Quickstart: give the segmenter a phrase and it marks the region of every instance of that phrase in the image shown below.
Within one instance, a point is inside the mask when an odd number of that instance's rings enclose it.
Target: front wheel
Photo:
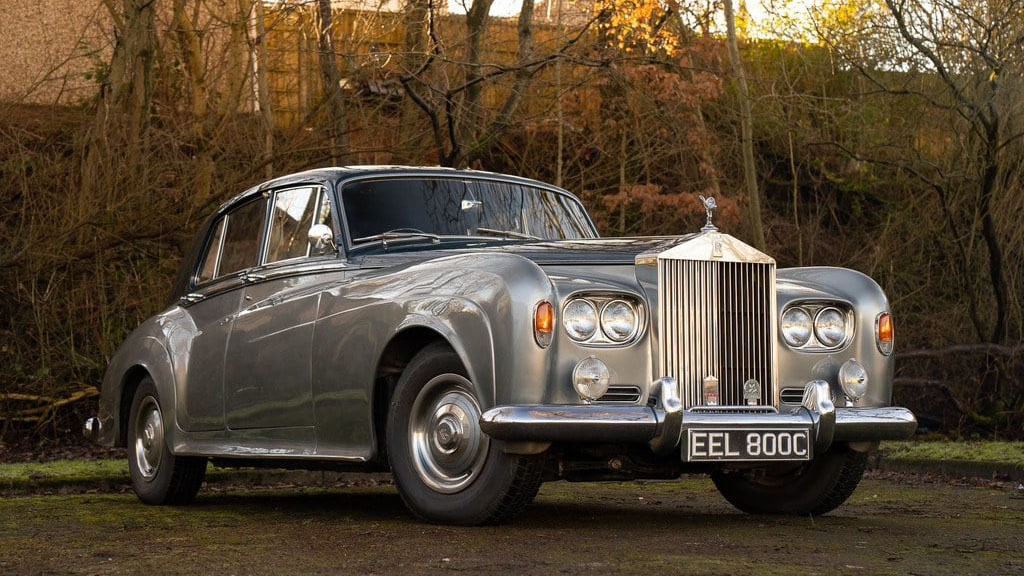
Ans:
[[[458,356],[445,344],[435,344],[425,348],[412,359],[400,378],[391,399],[386,432],[387,453],[397,488],[407,507],[417,515],[428,521],[464,525],[497,524],[511,519],[533,500],[540,486],[543,457],[506,454],[482,432],[479,426],[481,409],[472,384]]]
[[[139,384],[134,396],[129,417],[127,445],[129,456],[129,467],[132,486],[139,499],[148,504],[186,504],[194,498],[204,479],[207,463],[206,458],[176,456],[169,449],[165,435],[166,423],[155,385],[148,377]]]
[[[854,451],[844,447],[835,447],[830,451],[819,456],[809,463],[794,465],[777,465],[765,470],[735,472],[731,473],[717,472],[712,474],[712,480],[724,498],[741,511],[752,514],[823,515],[842,505],[853,493],[862,477],[867,465],[867,454]]]

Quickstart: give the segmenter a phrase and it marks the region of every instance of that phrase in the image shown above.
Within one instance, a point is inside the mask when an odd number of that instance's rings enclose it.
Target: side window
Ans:
[[[308,237],[309,229],[315,224],[331,224],[330,204],[325,191],[318,188],[303,188],[281,191],[275,194],[269,238],[265,262],[270,263],[308,256],[310,252]]]
[[[215,225],[213,235],[208,245],[199,270],[196,277],[196,282],[201,283],[212,279],[217,276],[217,267],[221,252],[221,247],[226,220],[226,217],[221,217]]]
[[[266,206],[266,200],[261,198],[247,203],[230,212],[227,216],[227,227],[224,234],[223,247],[217,272],[217,276],[222,276],[250,268],[258,265],[261,238],[264,225]]]

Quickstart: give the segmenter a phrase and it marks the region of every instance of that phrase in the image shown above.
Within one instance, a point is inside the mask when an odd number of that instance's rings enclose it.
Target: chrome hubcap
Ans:
[[[480,409],[473,394],[471,383],[464,377],[454,374],[444,374],[431,379],[418,394],[413,406],[410,425],[410,442],[416,471],[425,484],[434,490],[443,493],[455,493],[465,488],[476,478],[486,457],[489,444],[487,436],[482,433],[479,426]]]
[[[137,467],[144,479],[150,480],[156,475],[162,455],[164,443],[162,416],[156,400],[151,396],[147,396],[141,403],[135,425],[135,441],[134,450]]]

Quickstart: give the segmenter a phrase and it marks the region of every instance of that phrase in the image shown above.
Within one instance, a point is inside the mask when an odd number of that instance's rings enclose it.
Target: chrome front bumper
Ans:
[[[484,413],[480,421],[482,430],[492,438],[513,442],[599,443],[604,442],[647,443],[656,454],[667,454],[679,446],[683,429],[691,426],[710,427],[748,427],[788,425],[805,425],[813,429],[815,453],[824,453],[834,441],[857,442],[910,438],[917,427],[916,417],[908,409],[899,407],[835,407],[831,400],[830,388],[827,382],[816,380],[806,384],[802,405],[775,412],[754,411],[746,407],[723,407],[717,410],[696,409],[684,410],[679,399],[678,386],[673,379],[666,378],[655,382],[651,396],[654,401],[649,406],[585,405],[513,405],[496,407]]]

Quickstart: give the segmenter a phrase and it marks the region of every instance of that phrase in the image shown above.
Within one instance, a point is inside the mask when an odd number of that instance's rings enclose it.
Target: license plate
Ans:
[[[799,461],[812,459],[812,446],[810,428],[724,428],[720,427],[706,428],[687,428],[685,437],[686,445],[684,452],[686,461],[694,462],[707,461]]]

